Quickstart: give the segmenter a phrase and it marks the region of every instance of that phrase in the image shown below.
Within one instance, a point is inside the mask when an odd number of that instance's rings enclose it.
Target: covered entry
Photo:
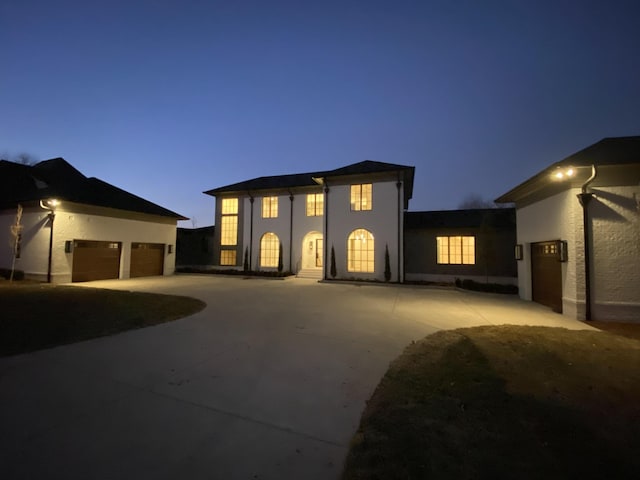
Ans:
[[[532,243],[531,248],[532,295],[532,300],[552,308],[554,312],[562,313],[562,276],[559,241],[549,241],[547,242]]]
[[[121,242],[96,241],[82,240],[74,240],[73,246],[72,282],[80,282],[107,279],[119,279],[121,247]]]
[[[131,251],[130,278],[138,277],[159,275],[163,275],[165,245],[152,243],[132,243]]]
[[[302,244],[302,269],[316,269],[321,271],[323,266],[323,258],[324,254],[323,237],[320,232],[313,231],[308,233],[304,238]]]

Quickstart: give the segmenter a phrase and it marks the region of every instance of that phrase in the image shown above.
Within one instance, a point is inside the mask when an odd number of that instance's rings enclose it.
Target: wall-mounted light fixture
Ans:
[[[73,242],[72,240],[68,240],[66,241],[65,242],[65,253],[72,253],[73,246]]]
[[[167,252],[168,254],[172,254],[173,252],[173,245],[169,244],[168,247]]]
[[[566,240],[562,240],[558,242],[559,246],[559,250],[560,262],[567,262],[568,260],[568,243]]]
[[[516,243],[514,252],[515,260],[522,260],[523,258],[523,245],[521,244],[517,244]]]

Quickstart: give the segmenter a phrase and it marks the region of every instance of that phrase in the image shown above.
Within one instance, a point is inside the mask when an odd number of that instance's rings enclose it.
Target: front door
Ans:
[[[315,266],[318,267],[322,267],[323,265],[323,239],[321,238],[317,238],[315,244]]]

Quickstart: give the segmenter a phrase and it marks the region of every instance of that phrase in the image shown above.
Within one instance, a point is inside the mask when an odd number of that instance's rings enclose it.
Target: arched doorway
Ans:
[[[311,269],[322,271],[323,265],[324,254],[323,237],[321,232],[313,231],[305,235],[302,244],[302,269],[306,270]]]

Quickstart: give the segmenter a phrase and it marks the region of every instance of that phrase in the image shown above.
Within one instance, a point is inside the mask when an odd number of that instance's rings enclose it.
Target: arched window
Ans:
[[[364,229],[358,229],[351,232],[348,238],[347,253],[347,268],[348,272],[374,272],[374,237],[370,232]]]
[[[271,232],[267,232],[262,237],[260,243],[260,267],[278,267],[278,262],[279,250],[280,242],[278,236]]]

